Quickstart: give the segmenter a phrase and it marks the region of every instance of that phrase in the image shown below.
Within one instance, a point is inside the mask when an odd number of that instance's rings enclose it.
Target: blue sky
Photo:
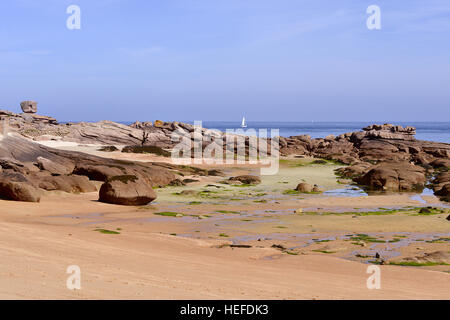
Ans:
[[[249,121],[450,121],[450,1],[446,0],[309,0],[145,0],[1,0],[0,8],[0,107],[19,112],[20,100],[31,99],[39,101],[39,113],[53,116],[62,121],[94,120],[141,121],[158,119],[167,120],[240,120],[244,114]],[[368,30],[366,26],[366,7],[375,3],[381,8],[382,30]],[[66,8],[73,3],[81,8],[81,30],[68,30]]]

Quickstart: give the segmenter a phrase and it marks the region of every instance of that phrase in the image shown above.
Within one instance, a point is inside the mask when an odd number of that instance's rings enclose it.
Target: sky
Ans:
[[[0,5],[0,108],[19,112],[21,100],[36,100],[40,114],[53,116],[61,121],[151,121],[158,119],[169,121],[191,121],[195,120],[238,121],[244,116],[250,121],[450,121],[450,1],[444,0],[148,0],[1,0]],[[381,30],[368,30],[366,21],[370,15],[366,12],[368,5],[378,5],[381,11]],[[69,30],[65,24],[70,15],[66,11],[69,5],[77,5],[81,10],[81,29]]]

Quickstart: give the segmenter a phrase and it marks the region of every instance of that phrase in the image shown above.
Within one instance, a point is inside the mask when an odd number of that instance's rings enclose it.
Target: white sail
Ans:
[[[243,117],[241,127],[244,127],[242,128],[247,127],[247,126],[245,122],[245,117]]]

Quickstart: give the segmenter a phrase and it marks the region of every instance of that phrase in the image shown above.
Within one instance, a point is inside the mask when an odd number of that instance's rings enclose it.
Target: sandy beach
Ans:
[[[97,193],[71,194],[58,191],[48,192],[38,204],[0,200],[0,275],[0,298],[5,299],[448,299],[450,283],[449,265],[415,267],[381,265],[381,290],[368,290],[366,283],[368,277],[367,268],[377,252],[396,262],[399,258],[448,249],[449,227],[446,219],[448,208],[433,196],[424,196],[421,203],[410,194],[357,195],[337,196],[332,193],[298,195],[282,194],[300,178],[319,184],[329,191],[346,188],[338,183],[333,172],[337,165],[309,165],[293,169],[290,162],[281,166],[279,175],[264,177],[258,186],[232,186],[219,184],[221,177],[190,177],[199,180],[189,186],[159,188],[157,201],[145,207],[118,206],[99,202]],[[81,268],[81,290],[68,290],[66,268],[75,264]],[[441,206],[447,212],[430,216],[407,211],[424,205],[423,200]],[[360,234],[366,234],[384,241],[362,244],[350,238]],[[227,168],[229,175],[255,172],[256,167]],[[400,210],[381,215],[373,214],[357,214],[384,210],[388,208]],[[153,155],[138,155],[139,161],[159,160]],[[194,190],[197,194],[181,195],[182,190]],[[120,157],[120,154],[99,153],[106,157]]]

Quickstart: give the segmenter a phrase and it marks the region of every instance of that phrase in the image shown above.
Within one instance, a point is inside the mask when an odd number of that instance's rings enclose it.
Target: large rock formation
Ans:
[[[24,113],[33,113],[31,114],[37,113],[37,102],[33,101],[24,101],[20,103],[21,108]]]

